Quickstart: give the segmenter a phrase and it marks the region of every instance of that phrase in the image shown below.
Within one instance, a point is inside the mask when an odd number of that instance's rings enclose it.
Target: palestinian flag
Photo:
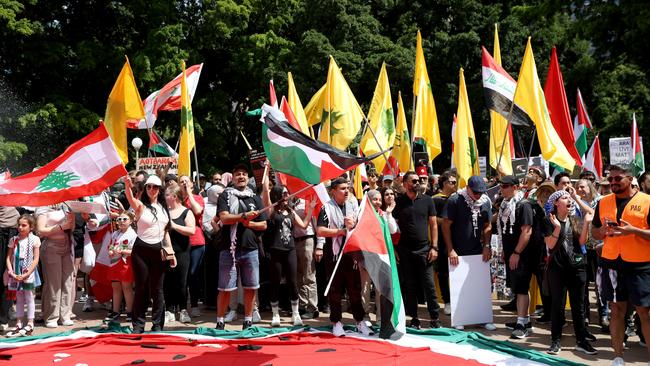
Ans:
[[[637,176],[645,171],[645,166],[642,145],[639,136],[638,128],[635,116],[633,113],[632,129],[631,134],[631,142],[632,162],[632,166],[634,175]]]
[[[356,259],[366,270],[380,295],[381,324],[379,337],[385,339],[400,339],[406,332],[405,308],[403,304],[392,241],[388,226],[384,219],[379,216],[365,195],[360,205],[361,209],[358,218],[358,222],[355,228],[348,233],[343,252],[352,254]]]
[[[103,123],[99,127],[88,135],[67,148],[63,154],[41,168],[27,174],[0,182],[0,206],[44,206],[98,194],[105,189],[111,186],[121,177],[128,175]]]
[[[591,122],[579,89],[577,89],[576,114],[574,121],[573,130],[575,141],[575,145],[578,153],[583,160],[585,159],[585,154],[587,151],[588,146],[587,139],[587,131],[592,128]]]
[[[591,147],[587,153],[583,166],[584,169],[593,172],[598,179],[603,178],[603,164],[602,157],[599,140],[599,136],[596,135]]]
[[[273,169],[300,179],[310,184],[317,184],[329,179],[336,178],[345,172],[353,169],[360,164],[379,156],[382,152],[366,157],[358,157],[336,149],[325,143],[313,139],[291,126],[282,112],[265,104],[262,108],[262,138],[264,149]]]
[[[510,121],[513,125],[530,127],[534,126],[533,122],[524,110],[515,104],[512,108],[512,113],[510,114],[511,107],[513,103],[514,95],[517,86],[517,82],[499,65],[495,61],[486,49],[482,46],[482,73],[484,93],[485,98],[488,109],[495,111]]]
[[[166,143],[154,130],[150,130],[149,139],[149,150],[153,151],[165,156],[178,157],[178,155],[171,146]]]

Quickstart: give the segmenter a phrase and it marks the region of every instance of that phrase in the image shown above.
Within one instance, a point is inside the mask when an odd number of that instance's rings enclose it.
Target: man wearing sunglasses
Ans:
[[[623,357],[625,325],[625,315],[628,301],[632,302],[640,319],[645,340],[650,338],[650,196],[642,192],[635,192],[631,185],[633,177],[628,169],[614,165],[610,167],[607,179],[610,184],[612,193],[602,198],[597,204],[591,230],[594,240],[604,240],[601,259],[604,276],[612,281],[600,281],[600,292],[604,301],[608,301],[611,312],[610,330],[612,345],[616,357],[611,365],[624,365]],[[650,346],[648,352],[650,360]]]
[[[420,323],[417,310],[418,306],[417,294],[423,289],[431,321],[430,324],[431,328],[439,328],[441,324],[439,317],[439,307],[436,296],[432,262],[436,260],[439,251],[438,244],[438,234],[435,207],[432,198],[422,193],[420,180],[417,173],[409,170],[403,177],[403,185],[406,191],[404,195],[397,197],[393,215],[399,226],[401,233],[397,249],[406,280],[406,284],[401,287],[406,290],[404,296],[407,315],[411,316],[410,328],[420,329]]]

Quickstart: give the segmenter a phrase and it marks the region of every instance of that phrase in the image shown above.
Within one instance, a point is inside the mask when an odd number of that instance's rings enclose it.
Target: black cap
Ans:
[[[249,169],[248,165],[242,163],[238,163],[240,164],[236,164],[233,168],[232,171],[233,175],[236,171],[242,170],[249,174]]]
[[[517,185],[520,183],[517,177],[513,175],[507,175],[500,178],[499,178],[498,182],[502,184],[513,185]]]
[[[467,186],[475,193],[484,193],[487,191],[487,187],[482,177],[478,176],[471,176],[468,181],[468,182]]]

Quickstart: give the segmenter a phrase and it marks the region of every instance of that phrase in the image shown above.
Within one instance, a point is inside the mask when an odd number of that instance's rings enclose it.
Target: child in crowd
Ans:
[[[35,227],[35,218],[31,215],[21,215],[18,220],[18,235],[12,238],[8,245],[9,250],[6,260],[7,270],[6,274],[7,286],[9,290],[15,292],[16,300],[16,316],[17,322],[15,328],[11,329],[5,336],[12,337],[28,336],[32,334],[34,327],[35,301],[34,289],[40,285],[40,279],[36,270],[39,260],[40,248],[41,242],[38,236],[34,235],[33,231]],[[27,324],[23,326],[22,318],[25,316],[25,305],[27,305]]]

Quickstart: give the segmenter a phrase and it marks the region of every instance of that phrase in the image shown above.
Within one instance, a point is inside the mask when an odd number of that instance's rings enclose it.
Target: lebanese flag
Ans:
[[[159,111],[172,111],[181,109],[181,86],[182,72],[170,82],[169,82],[161,89],[150,94],[143,102],[145,113],[145,119],[137,121],[127,121],[127,127],[133,129],[148,129],[153,128]],[[197,64],[186,69],[187,85],[191,102],[194,97],[196,88],[198,84],[203,64]]]
[[[512,125],[524,126],[529,127],[534,126],[533,122],[524,110],[517,105],[512,106],[515,91],[518,83],[497,63],[486,49],[482,46],[482,74],[484,95],[488,109],[495,111],[510,121]]]
[[[0,182],[0,206],[44,206],[98,194],[105,189],[111,186],[121,177],[128,174],[102,122],[99,127],[82,139],[69,146],[64,153],[43,167],[30,173]]]
[[[318,184],[324,181],[335,178],[361,164],[380,156],[382,152],[366,157],[360,157],[336,149],[330,145],[313,139],[291,126],[280,110],[264,105],[262,109],[262,139],[267,158],[274,170],[290,175],[310,184]]]
[[[94,266],[89,275],[94,298],[100,303],[106,302],[112,300],[112,289],[110,277],[110,272],[112,264],[108,253],[108,249],[111,243],[111,223],[100,226],[96,231],[89,231],[89,235],[94,247],[100,246]]]
[[[575,146],[578,153],[583,160],[587,149],[587,130],[592,128],[590,120],[579,89],[577,89],[576,104],[576,108],[577,112],[574,121],[573,129],[575,140]]]
[[[631,135],[632,157],[632,163],[634,171],[634,175],[637,176],[641,173],[645,171],[645,166],[642,145],[639,136],[638,128],[635,116],[633,112],[633,118]]]
[[[577,165],[582,166],[582,159],[576,148],[576,140],[574,133],[569,111],[568,103],[564,86],[563,77],[560,68],[555,47],[552,47],[551,58],[546,83],[544,87],[544,93],[551,121],[562,142]]]
[[[603,164],[601,150],[599,141],[599,137],[597,134],[591,146],[586,155],[583,166],[584,169],[593,172],[596,176],[599,179],[603,177]]]
[[[390,233],[386,221],[376,212],[367,195],[364,195],[360,208],[357,225],[348,233],[343,252],[352,254],[358,262],[362,264],[368,273],[373,283],[380,294],[381,323],[379,337],[385,339],[400,339],[406,332],[405,311],[400,288],[394,251]]]

